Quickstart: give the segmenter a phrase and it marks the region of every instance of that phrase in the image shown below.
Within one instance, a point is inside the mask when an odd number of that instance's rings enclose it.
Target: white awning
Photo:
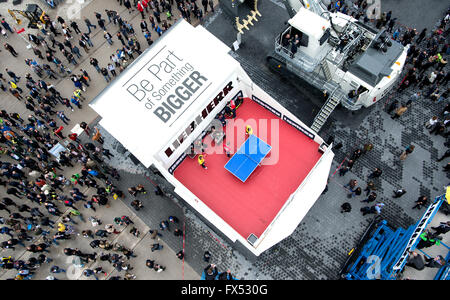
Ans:
[[[326,19],[309,10],[302,7],[295,16],[288,21],[289,24],[295,28],[301,31],[305,34],[309,36],[310,38],[318,41],[322,37],[324,33],[330,26],[329,21]]]
[[[147,167],[151,165],[155,155],[171,142],[174,136],[180,133],[204,108],[223,88],[224,82],[233,77],[240,65],[228,53],[230,49],[201,26],[195,28],[185,21],[181,19],[148,49],[98,96],[89,104],[102,118],[101,125],[108,131]]]

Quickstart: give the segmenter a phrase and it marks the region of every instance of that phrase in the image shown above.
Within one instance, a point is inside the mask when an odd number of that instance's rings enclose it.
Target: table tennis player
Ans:
[[[207,169],[206,164],[205,166],[205,162],[204,155],[199,155],[198,158],[198,162],[201,167],[205,169]]]

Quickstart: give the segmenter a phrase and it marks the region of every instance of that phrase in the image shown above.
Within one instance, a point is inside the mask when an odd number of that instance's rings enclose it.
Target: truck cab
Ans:
[[[345,14],[322,11],[320,15],[312,9],[300,7],[296,13],[288,22],[289,26],[278,36],[275,42],[275,59],[292,73],[319,89],[325,91],[345,107],[350,110],[357,110],[363,107],[369,107],[385,96],[396,82],[403,68],[406,58],[407,48],[396,42],[392,41],[387,33],[383,31],[379,32],[359,21]]]
[[[330,52],[332,48],[327,42],[330,36],[330,23],[324,18],[306,9],[301,9],[301,11],[288,21],[289,26],[285,30],[279,37],[279,47],[282,47],[284,51],[290,55],[292,59],[303,65],[303,66],[307,72],[312,72],[317,66],[326,56]],[[296,53],[293,53],[292,48],[292,43],[298,40]],[[290,38],[292,42],[287,42]]]

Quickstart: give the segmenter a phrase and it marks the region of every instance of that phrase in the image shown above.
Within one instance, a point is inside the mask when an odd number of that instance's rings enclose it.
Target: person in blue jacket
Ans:
[[[209,264],[204,270],[202,274],[201,280],[216,280],[217,274],[218,276],[218,271],[216,265],[214,264]]]

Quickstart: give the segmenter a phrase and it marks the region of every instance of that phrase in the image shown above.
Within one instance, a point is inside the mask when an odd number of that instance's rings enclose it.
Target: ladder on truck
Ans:
[[[332,79],[332,77],[330,69],[326,61],[324,61],[323,63],[322,61],[321,67],[322,65],[322,70],[324,73],[325,77],[327,81],[331,81]]]
[[[330,95],[325,103],[322,107],[318,114],[316,116],[311,127],[311,128],[314,132],[318,133],[327,120],[328,118],[337,106],[341,101],[341,97],[339,97],[340,93],[338,92],[339,90],[339,86],[337,86]]]
[[[443,195],[435,198],[435,201],[431,204],[418,222],[407,229],[399,228],[394,230],[388,226],[385,220],[380,222],[375,226],[376,230],[369,235],[367,241],[364,242],[356,252],[352,251],[354,258],[349,258],[346,263],[340,274],[345,278],[349,280],[368,280],[372,279],[391,280],[395,280],[404,268],[407,262],[410,252],[415,250],[421,235],[429,224],[439,209],[446,197]],[[436,277],[447,279],[450,271],[447,266],[440,271]],[[448,262],[450,254],[446,257]]]
[[[445,199],[445,194],[436,198],[434,202],[429,206],[427,210],[423,215],[421,219],[417,224],[415,229],[412,235],[405,248],[399,258],[396,264],[392,267],[392,271],[391,276],[396,276],[404,267],[408,259],[410,252],[415,248],[419,241],[420,237],[439,209]]]

